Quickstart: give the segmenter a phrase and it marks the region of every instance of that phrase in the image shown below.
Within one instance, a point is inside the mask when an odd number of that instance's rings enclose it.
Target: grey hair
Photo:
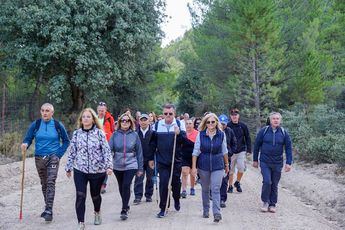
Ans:
[[[50,110],[51,108],[54,113],[54,108],[52,104],[48,103],[44,103],[41,107],[41,108],[46,107],[50,107]]]
[[[282,117],[281,113],[277,112],[271,112],[269,115],[270,121],[274,115],[278,115],[281,120],[282,118]]]
[[[176,110],[175,105],[168,103],[164,105],[163,104],[163,109],[171,109],[172,108],[175,112]]]

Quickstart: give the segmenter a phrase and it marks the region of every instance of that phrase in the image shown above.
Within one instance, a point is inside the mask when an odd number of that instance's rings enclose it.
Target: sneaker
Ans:
[[[272,213],[276,213],[276,207],[274,206],[269,206],[268,209],[268,211]]]
[[[158,219],[159,218],[164,218],[165,216],[165,212],[166,211],[162,210],[156,215]]]
[[[181,198],[186,198],[187,197],[187,193],[184,189],[181,194]]]
[[[222,217],[221,214],[214,214],[214,222],[218,223],[221,219],[222,221]]]
[[[136,206],[137,205],[141,203],[141,199],[137,198],[135,198],[133,202]]]
[[[79,222],[78,224],[78,228],[76,229],[80,230],[84,230],[85,229],[85,225],[84,222]]]
[[[122,220],[126,220],[128,217],[128,211],[124,209],[123,209],[120,214],[121,221]]]
[[[240,182],[236,181],[234,185],[236,188],[237,192],[241,193],[242,191],[240,184]]]
[[[190,195],[193,196],[195,195],[195,190],[196,189],[192,188],[190,190]]]
[[[40,217],[44,218],[42,217],[44,217],[46,213],[46,209],[41,213]]]
[[[175,201],[174,203],[174,207],[176,211],[180,211],[181,206],[180,208],[180,202],[179,201]]]
[[[269,207],[269,204],[267,202],[263,202],[263,204],[261,208],[262,213],[263,212],[267,212]]]
[[[95,212],[94,223],[94,225],[100,225],[102,222],[102,220],[100,212]]]
[[[203,211],[203,218],[209,218],[209,212],[207,211]]]
[[[44,218],[46,222],[48,222],[52,221],[53,217],[53,215],[51,211],[46,210],[45,213],[46,214],[42,217]]]
[[[221,208],[225,208],[226,206],[226,205],[225,201],[222,201],[221,199],[220,206]]]
[[[106,192],[106,184],[102,184],[101,189],[101,194],[107,193]]]
[[[227,191],[227,193],[233,193],[233,187],[234,186],[230,185]]]
[[[151,197],[147,197],[146,200],[146,202],[152,202],[152,198]]]

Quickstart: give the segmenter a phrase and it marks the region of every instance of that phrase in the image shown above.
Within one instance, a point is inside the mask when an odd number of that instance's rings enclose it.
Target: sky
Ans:
[[[167,16],[166,21],[167,22],[162,25],[162,30],[163,30],[165,34],[165,38],[163,38],[162,43],[163,47],[170,43],[173,40],[183,35],[185,31],[191,28],[191,19],[187,5],[188,3],[192,3],[192,0],[166,0],[166,12]]]

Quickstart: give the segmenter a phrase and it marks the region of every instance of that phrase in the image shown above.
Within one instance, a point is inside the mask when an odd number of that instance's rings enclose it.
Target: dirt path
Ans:
[[[339,222],[331,221],[327,213],[318,211],[320,207],[305,199],[308,194],[300,195],[309,191],[307,182],[316,183],[316,176],[302,170],[298,168],[289,174],[284,173],[279,193],[278,212],[275,214],[259,212],[260,200],[261,176],[258,170],[249,167],[242,182],[244,192],[240,194],[236,193],[229,195],[226,209],[222,209],[223,221],[217,225],[213,223],[212,218],[204,220],[201,216],[202,210],[199,184],[196,189],[197,195],[193,197],[189,196],[181,201],[181,212],[171,211],[168,217],[161,219],[154,217],[158,210],[156,203],[143,203],[137,206],[132,205],[128,221],[121,221],[119,217],[121,202],[114,175],[109,178],[109,187],[107,193],[103,195],[102,211],[103,221],[101,226],[93,226],[93,213],[89,193],[87,199],[86,222],[87,229],[131,229],[135,230],[144,229],[246,229],[341,229]],[[19,168],[20,162],[0,166],[0,229],[76,229],[76,217],[74,209],[75,192],[73,181],[66,178],[63,168],[64,162],[60,167],[54,207],[54,221],[49,224],[44,223],[43,219],[39,217],[43,207],[43,200],[33,159],[27,159],[26,186],[24,200],[24,220],[20,224],[18,219],[19,207],[19,183],[20,177]],[[305,189],[296,193],[298,183],[302,183]],[[339,186],[339,191],[343,195],[345,191],[340,191],[343,186]],[[303,181],[304,176],[308,181]],[[329,189],[336,189],[331,187]]]

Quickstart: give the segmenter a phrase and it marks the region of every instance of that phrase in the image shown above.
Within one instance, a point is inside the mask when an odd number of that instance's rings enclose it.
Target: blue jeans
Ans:
[[[261,200],[269,204],[269,206],[275,206],[277,202],[278,196],[278,184],[280,180],[281,176],[281,173],[283,165],[281,164],[269,164],[264,162],[260,162],[261,174],[262,172],[263,180],[262,191],[261,196]]]
[[[225,177],[223,174],[222,184],[220,190],[221,201],[222,201],[226,202],[227,200],[227,190],[229,178],[229,172]]]
[[[144,169],[143,174],[143,175],[139,177],[137,175],[135,178],[134,186],[134,190],[135,198],[137,199],[141,199],[143,196],[143,191],[144,183],[143,183],[145,175],[146,174],[145,196],[147,198],[151,198],[153,193],[153,179],[152,181],[153,173],[153,169],[150,168],[147,161],[147,163],[145,163],[143,169]]]

